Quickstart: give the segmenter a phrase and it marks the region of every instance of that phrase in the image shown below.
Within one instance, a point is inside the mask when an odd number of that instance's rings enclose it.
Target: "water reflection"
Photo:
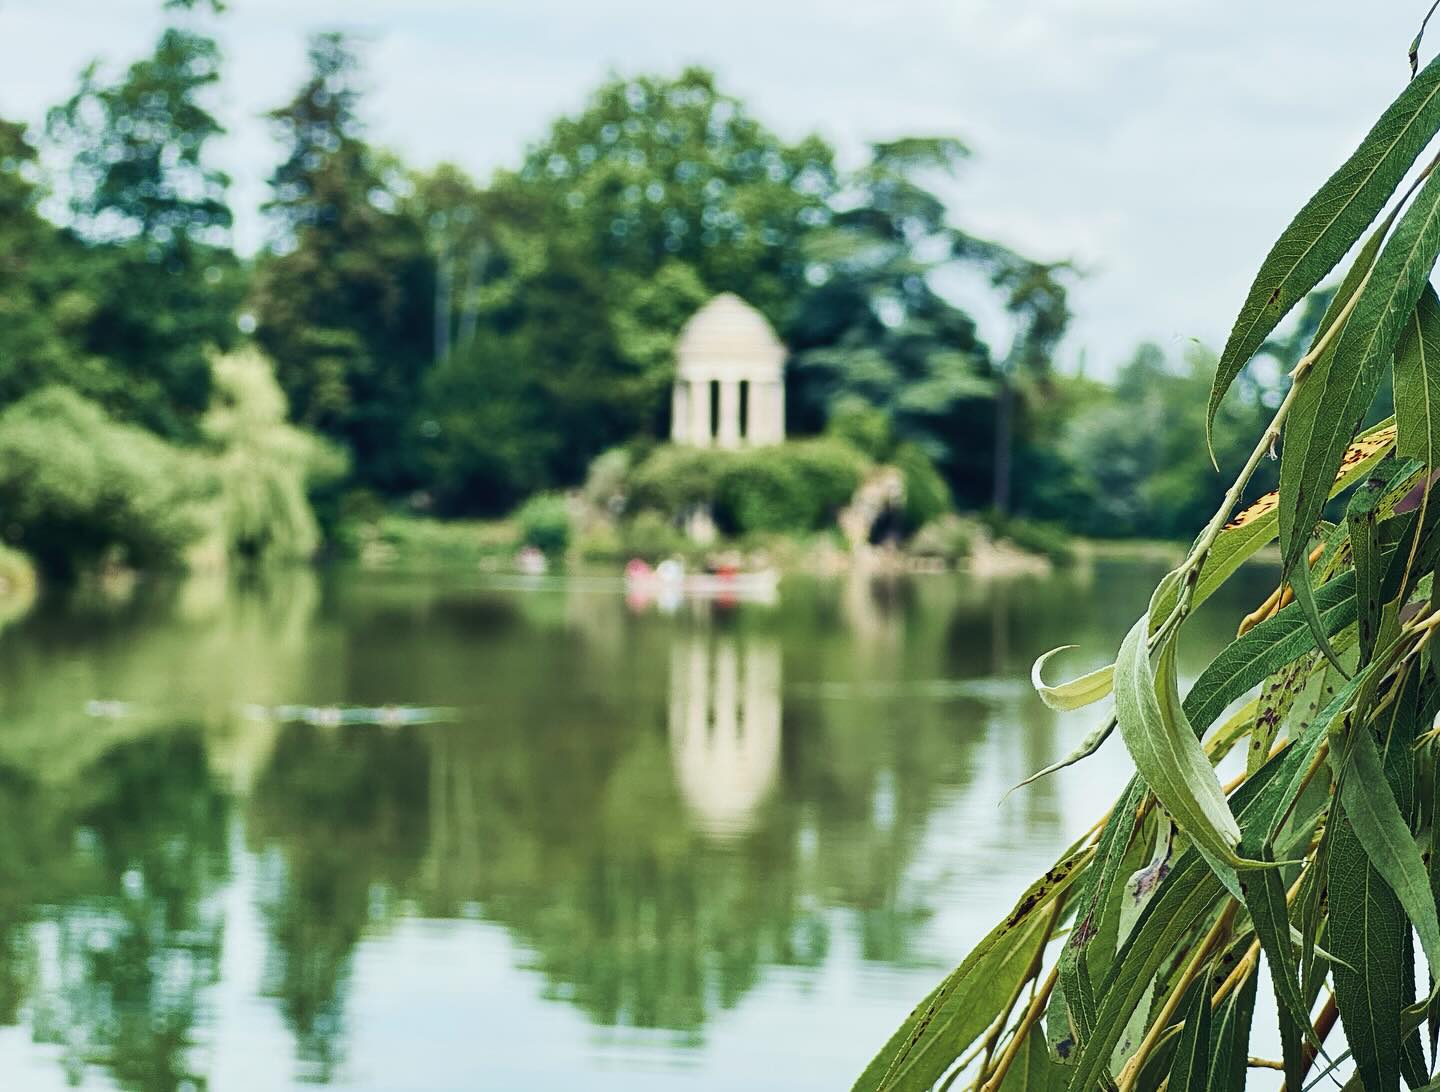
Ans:
[[[669,739],[678,787],[697,825],[705,832],[721,836],[738,835],[752,828],[759,808],[773,788],[778,773],[781,744],[781,656],[775,640],[766,638],[738,639],[733,635],[700,631],[676,639],[670,657]]]
[[[1038,651],[1076,636],[1104,655],[1141,604],[1143,586],[1071,583],[978,587],[949,580],[788,584],[781,607],[634,615],[619,596],[577,589],[531,594],[444,582],[296,573],[249,587],[203,584],[50,607],[0,634],[0,1071],[25,1070],[25,1087],[249,1088],[261,1057],[285,1080],[380,1088],[385,1058],[423,1069],[421,1042],[480,989],[377,1023],[375,1000],[436,971],[405,956],[410,923],[427,923],[447,961],[474,949],[477,922],[507,937],[506,1006],[535,1028],[563,1009],[593,1031],[550,1032],[553,1050],[518,1054],[509,1073],[530,1087],[635,1086],[656,1043],[693,1059],[683,1079],[668,1071],[658,1086],[734,1087],[745,1058],[793,1056],[795,1021],[811,1010],[854,1027],[793,1085],[840,1083],[932,979],[1094,807],[1095,788],[1050,780],[996,808],[1005,788],[1070,745],[1070,729],[1028,694],[1023,676]],[[403,726],[279,724],[241,714],[246,705],[443,705],[459,710],[454,723]],[[462,1011],[473,1030],[428,1055],[433,1064],[502,1066],[508,1044]],[[735,1014],[753,1014],[742,1049],[714,1047]],[[780,982],[805,992],[805,1005],[774,991]]]

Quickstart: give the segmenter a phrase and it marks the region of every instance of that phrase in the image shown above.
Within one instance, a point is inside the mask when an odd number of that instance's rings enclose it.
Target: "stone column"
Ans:
[[[672,389],[672,422],[671,439],[672,443],[681,444],[687,442],[690,422],[687,397],[690,393],[688,385],[684,381],[677,378]]]
[[[693,445],[703,447],[711,446],[712,440],[710,429],[710,390],[708,381],[692,379],[688,383],[688,396],[690,423],[688,434],[688,442]]]
[[[740,446],[739,418],[740,412],[739,380],[726,378],[721,380],[719,388],[719,414],[717,436],[718,445],[723,448],[736,448]]]

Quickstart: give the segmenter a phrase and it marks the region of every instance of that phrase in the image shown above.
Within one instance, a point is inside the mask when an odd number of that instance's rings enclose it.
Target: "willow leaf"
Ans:
[[[1181,1013],[1184,1021],[1170,1071],[1169,1086],[1171,1092],[1209,1092],[1208,1073],[1210,1053],[1211,1021],[1210,993],[1208,975],[1202,975],[1190,988],[1182,1004]]]
[[[1206,667],[1187,694],[1184,709],[1189,721],[1203,732],[1230,703],[1271,674],[1315,648],[1314,637],[1297,604],[1292,603],[1230,644]],[[1355,620],[1354,574],[1348,572],[1319,588],[1317,602],[1323,629],[1327,634],[1335,634]]]
[[[1076,1089],[1096,1089],[1107,1070],[1111,1052],[1161,964],[1172,957],[1182,940],[1209,919],[1225,890],[1216,875],[1195,852],[1184,853],[1154,899],[1147,907],[1105,979],[1098,994],[1098,1005],[1092,1032],[1082,1043],[1069,1087]]]
[[[1279,537],[1285,573],[1292,573],[1303,556],[1353,432],[1371,404],[1384,368],[1390,365],[1403,326],[1413,310],[1440,251],[1440,173],[1431,174],[1399,220],[1355,302],[1354,311],[1330,347],[1300,380],[1282,451],[1280,474]]]
[[[1364,1086],[1372,1092],[1394,1092],[1399,1086],[1401,983],[1399,964],[1404,955],[1404,916],[1400,905],[1375,868],[1370,865],[1347,816],[1334,817],[1328,868],[1329,920],[1326,946],[1349,966],[1338,964],[1333,967],[1336,998],[1345,1033],[1364,1079]]]
[[[1245,562],[1271,542],[1277,536],[1279,491],[1272,491],[1259,497],[1234,516],[1219,535],[1208,553],[1196,584],[1193,603],[1197,608]],[[1363,432],[1347,449],[1329,490],[1328,497],[1332,497],[1352,485],[1370,471],[1393,450],[1395,439],[1394,419],[1388,419]],[[1177,596],[1173,589],[1166,595],[1157,597],[1150,612],[1152,619],[1163,620],[1174,606]]]
[[[1428,467],[1440,467],[1440,298],[1427,283],[1404,330],[1397,351],[1394,366],[1394,395],[1397,429],[1397,454],[1419,458]]]
[[[855,1092],[920,1092],[931,1088],[959,1054],[995,1019],[1013,989],[1020,983],[1044,942],[1046,915],[1039,912],[1068,890],[1090,859],[1090,852],[1082,851],[1057,864],[1027,890],[1011,912],[911,1014],[871,1062],[854,1086]]]
[[[1015,1061],[1001,1086],[1001,1092],[1065,1092],[1067,1070],[1050,1057],[1042,1031],[1038,1025],[1029,1031]]]
[[[1341,783],[1341,805],[1366,856],[1395,895],[1414,926],[1431,969],[1432,976],[1440,975],[1440,924],[1426,866],[1387,778],[1372,734],[1358,725],[1353,731],[1347,768]]]
[[[1369,478],[1358,486],[1347,507],[1345,519],[1351,552],[1355,582],[1360,663],[1368,663],[1373,656],[1379,632],[1382,607],[1381,590],[1383,571],[1379,558],[1380,542],[1376,511],[1386,483],[1376,478]]]
[[[1397,96],[1345,163],[1326,181],[1281,234],[1262,263],[1220,357],[1207,411],[1207,439],[1220,403],[1233,380],[1284,316],[1335,266],[1377,216],[1423,148],[1440,128],[1440,62],[1433,62]]]
[[[1238,896],[1238,885],[1229,866],[1234,864],[1241,833],[1198,737],[1172,692],[1175,685],[1174,642],[1166,643],[1159,655],[1159,671],[1152,667],[1148,645],[1148,616],[1142,616],[1127,636],[1117,657],[1115,683],[1116,716],[1122,736],[1142,779],[1218,874],[1224,875]]]
[[[1247,875],[1242,886],[1245,894],[1245,903],[1270,969],[1277,1001],[1296,1026],[1309,1029],[1308,1009],[1301,995],[1298,964],[1291,940],[1291,931],[1284,883],[1277,869],[1259,869]],[[1262,847],[1259,856],[1268,857],[1268,851]]]
[[[1113,663],[1065,683],[1052,686],[1043,683],[1042,671],[1050,658],[1059,653],[1077,647],[1073,645],[1059,647],[1043,654],[1033,663],[1031,675],[1032,685],[1047,707],[1059,711],[1071,711],[1094,703],[1102,699],[1110,693],[1113,685]]]
[[[1231,993],[1220,1009],[1211,1042],[1212,1055],[1209,1087],[1214,1090],[1237,1090],[1245,1088],[1250,1036],[1258,988],[1258,975],[1252,973],[1238,989]]]

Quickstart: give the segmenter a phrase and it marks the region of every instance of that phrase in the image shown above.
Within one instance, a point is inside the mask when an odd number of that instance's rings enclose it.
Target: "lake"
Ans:
[[[777,605],[629,603],[614,581],[582,577],[525,582],[471,575],[288,572],[248,583],[202,580],[47,602],[0,632],[0,1066],[8,1087],[253,1090],[322,1083],[341,1089],[836,1090],[848,1085],[911,1007],[1110,800],[1130,771],[1117,739],[1083,765],[1004,797],[1023,776],[1067,752],[1102,713],[1050,713],[1028,686],[1031,661],[1056,644],[1079,644],[1050,668],[1056,678],[1106,663],[1164,570],[1134,563],[1100,564],[1055,576],[978,584],[959,576],[786,578]],[[1275,582],[1272,569],[1255,568],[1195,617],[1184,667],[1191,676]]]

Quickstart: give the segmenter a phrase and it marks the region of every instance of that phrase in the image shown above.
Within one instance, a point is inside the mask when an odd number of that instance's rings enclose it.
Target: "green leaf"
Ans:
[[[1240,1090],[1245,1088],[1250,1034],[1253,1021],[1258,985],[1258,974],[1252,973],[1223,1003],[1213,1032],[1211,1046],[1210,1089]]]
[[[1405,327],[1397,349],[1394,365],[1394,402],[1396,410],[1397,438],[1396,450],[1401,457],[1413,456],[1432,468],[1440,466],[1440,299],[1428,283]]]
[[[1360,661],[1362,665],[1369,662],[1373,656],[1379,631],[1382,608],[1381,591],[1383,572],[1379,556],[1380,549],[1379,526],[1375,513],[1387,483],[1377,478],[1370,478],[1358,485],[1347,507],[1345,520],[1351,551],[1355,581]]]
[[[1352,434],[1370,405],[1384,368],[1390,363],[1403,326],[1413,310],[1440,251],[1440,175],[1432,174],[1399,220],[1393,234],[1381,252],[1345,326],[1323,354],[1300,379],[1282,448],[1280,475],[1279,534],[1284,572],[1292,575],[1302,558]]]
[[[1225,647],[1203,671],[1186,696],[1184,710],[1190,722],[1202,730],[1210,725],[1230,703],[1269,676],[1315,648],[1314,637],[1297,604],[1291,604]],[[1348,572],[1319,588],[1316,602],[1324,632],[1333,635],[1355,620],[1354,574]]]
[[[1196,853],[1185,853],[1162,885],[1155,899],[1145,909],[1132,933],[1100,988],[1094,1029],[1082,1043],[1070,1087],[1077,1089],[1096,1089],[1102,1073],[1108,1073],[1108,1064],[1115,1045],[1161,964],[1174,956],[1178,945],[1186,936],[1209,920],[1225,889],[1216,875]]]
[[[1192,605],[1198,607],[1244,563],[1275,538],[1278,526],[1279,491],[1273,491],[1258,498],[1236,515],[1219,535],[1207,555],[1196,584]],[[1381,422],[1358,437],[1348,448],[1328,493],[1332,497],[1352,485],[1371,470],[1393,450],[1395,439],[1394,418]],[[1163,620],[1173,608],[1178,597],[1178,584],[1172,581],[1165,594],[1156,596],[1150,611],[1151,619]]]
[[[1211,1015],[1209,975],[1201,975],[1189,988],[1180,1010],[1184,1021],[1170,1072],[1169,1085],[1170,1092],[1210,1092],[1208,1078],[1211,1031]]]
[[[1038,913],[1069,889],[1092,856],[1085,850],[1059,863],[1028,889],[1005,920],[995,927],[921,1004],[917,1006],[871,1062],[854,1086],[855,1092],[919,1092],[930,1089],[956,1059],[993,1021],[1044,945],[1046,914]]]
[[[1404,912],[1376,869],[1371,867],[1347,817],[1342,814],[1332,818],[1333,831],[1328,869],[1329,917],[1326,946],[1350,967],[1337,963],[1333,968],[1336,999],[1347,1040],[1353,1050],[1367,1089],[1376,1092],[1399,1089],[1401,986],[1399,963],[1403,958]]]
[[[1219,360],[1207,411],[1207,439],[1218,407],[1232,381],[1281,320],[1335,266],[1377,216],[1423,148],[1440,128],[1440,63],[1432,62],[1391,104],[1345,163],[1326,181],[1281,234],[1263,262],[1243,304]]]
[[[1066,1088],[1067,1070],[1050,1057],[1041,1028],[1037,1025],[1027,1032],[1025,1041],[1001,1086],[1001,1092],[1063,1092]]]
[[[1043,654],[1033,664],[1031,674],[1032,685],[1047,707],[1059,711],[1071,711],[1094,703],[1102,699],[1110,693],[1113,685],[1113,663],[1067,682],[1054,686],[1045,685],[1042,676],[1043,670],[1049,659],[1058,653],[1077,647],[1073,645],[1059,647]]]
[[[1149,615],[1136,622],[1123,642],[1116,663],[1115,686],[1116,717],[1123,737],[1141,778],[1213,867],[1225,873],[1235,860],[1240,831],[1195,730],[1186,719],[1174,690],[1176,675],[1173,642],[1167,642],[1158,655],[1159,669],[1152,668],[1148,645]],[[1238,896],[1238,884],[1230,877]]]
[[[1270,969],[1277,1000],[1297,1026],[1309,1029],[1308,1009],[1301,995],[1298,963],[1291,939],[1289,915],[1284,882],[1278,869],[1261,869],[1247,874],[1242,885],[1245,895],[1245,903]],[[1269,859],[1269,852],[1262,847],[1258,854],[1264,859]]]
[[[1366,857],[1394,893],[1415,928],[1433,975],[1440,976],[1440,923],[1425,864],[1382,766],[1380,755],[1370,730],[1358,725],[1352,730],[1347,767],[1341,782],[1341,806]]]

